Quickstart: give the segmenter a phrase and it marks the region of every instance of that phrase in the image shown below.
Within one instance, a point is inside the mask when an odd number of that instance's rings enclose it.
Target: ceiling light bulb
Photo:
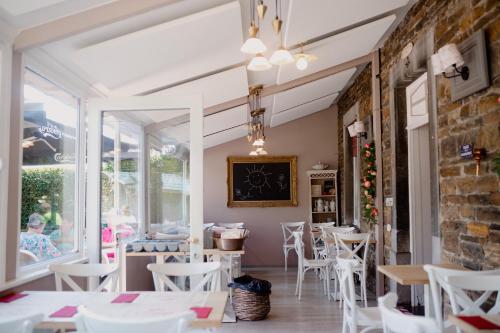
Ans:
[[[266,52],[267,48],[264,44],[259,38],[253,37],[249,37],[245,42],[240,49],[241,52],[249,54],[256,54]]]
[[[294,61],[293,57],[289,51],[282,47],[281,47],[273,53],[269,61],[271,64],[276,65],[283,65],[291,63]]]
[[[248,70],[253,71],[264,71],[272,68],[272,66],[266,58],[261,54],[257,54],[250,62],[247,67]]]
[[[302,71],[307,69],[308,65],[308,62],[306,58],[304,57],[299,57],[296,62],[296,67],[297,69]]]
[[[253,142],[253,146],[263,146],[264,144],[264,140],[262,139],[258,139]]]

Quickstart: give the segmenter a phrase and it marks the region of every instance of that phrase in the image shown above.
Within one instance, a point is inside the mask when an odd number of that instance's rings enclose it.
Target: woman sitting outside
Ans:
[[[27,223],[28,231],[26,232],[21,232],[20,237],[20,249],[28,251],[35,255],[38,259],[43,260],[59,257],[61,253],[53,244],[48,236],[43,234],[43,231],[45,227],[44,217],[37,213],[34,213],[29,216],[28,225]]]

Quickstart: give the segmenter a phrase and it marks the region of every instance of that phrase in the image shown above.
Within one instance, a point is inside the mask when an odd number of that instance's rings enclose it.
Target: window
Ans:
[[[22,182],[19,248],[20,266],[27,266],[35,263],[47,261],[78,251],[78,220],[77,216],[78,194],[77,160],[78,138],[79,100],[53,83],[26,68],[24,79],[23,136],[22,147]]]

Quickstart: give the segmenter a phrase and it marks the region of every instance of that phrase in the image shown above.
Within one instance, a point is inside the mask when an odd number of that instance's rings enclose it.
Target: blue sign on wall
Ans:
[[[460,146],[460,156],[465,159],[471,159],[473,156],[473,148],[472,144],[465,144]]]

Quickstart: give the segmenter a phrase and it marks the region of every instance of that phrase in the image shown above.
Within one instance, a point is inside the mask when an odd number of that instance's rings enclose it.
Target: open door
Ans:
[[[87,220],[86,230],[88,259],[90,263],[106,262],[106,250],[116,248],[116,233],[121,240],[140,238],[147,232],[165,232],[172,227],[183,228],[189,233],[191,262],[201,261],[203,248],[203,119],[201,96],[177,97],[153,96],[98,99],[88,100],[88,125]]]
[[[412,264],[432,264],[433,241],[432,228],[431,203],[430,141],[429,126],[428,101],[427,74],[426,72],[406,88],[407,118],[408,150],[408,173],[409,195],[410,239],[410,247]],[[413,288],[412,297],[413,306],[423,301],[423,288]]]

